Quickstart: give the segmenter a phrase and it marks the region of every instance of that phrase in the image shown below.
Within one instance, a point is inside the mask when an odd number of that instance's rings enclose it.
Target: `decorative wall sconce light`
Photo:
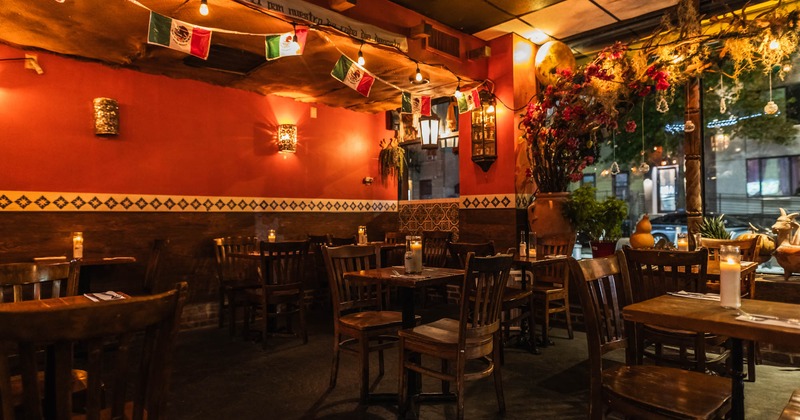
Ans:
[[[118,103],[115,99],[109,98],[96,98],[93,100],[94,118],[94,127],[95,135],[100,136],[114,136],[119,134],[119,108]]]
[[[429,116],[421,116],[419,119],[420,128],[421,146],[424,149],[437,149],[439,141],[439,118],[434,115]]]
[[[362,183],[365,185],[370,186],[374,182],[374,178],[369,176],[367,176],[363,178]]]
[[[473,162],[480,166],[485,173],[497,158],[496,139],[496,113],[494,103],[494,96],[489,92],[484,90],[480,92],[481,107],[472,111],[472,130],[471,134],[472,144],[472,158]]]
[[[296,153],[297,133],[297,127],[293,124],[281,124],[278,126],[277,139],[279,153]]]
[[[23,61],[25,69],[29,69],[35,71],[38,75],[42,75],[44,72],[40,65],[39,66],[37,55],[33,54],[25,54],[25,57],[11,58],[0,58],[0,62],[4,62]]]

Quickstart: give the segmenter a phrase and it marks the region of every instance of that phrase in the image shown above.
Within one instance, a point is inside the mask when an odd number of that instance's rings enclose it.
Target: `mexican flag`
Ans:
[[[402,92],[401,112],[406,113],[421,114],[419,115],[430,116],[431,114],[431,97],[427,96],[413,95],[407,92]]]
[[[160,45],[196,56],[203,59],[207,59],[209,53],[211,36],[211,31],[207,29],[201,28],[184,22],[160,15],[151,11],[149,25],[148,44],[153,44]]]
[[[297,26],[294,32],[290,32],[279,34],[267,35],[265,40],[266,48],[266,56],[267,60],[273,60],[281,57],[302,55],[308,33],[308,27],[302,26]]]
[[[461,96],[457,100],[459,111],[459,113],[463,113],[471,111],[476,108],[481,107],[480,97],[477,89],[473,89],[467,92],[462,92]]]
[[[331,73],[333,77],[358,92],[363,96],[368,97],[372,86],[374,82],[374,77],[353,61],[344,55],[342,55],[335,65]]]

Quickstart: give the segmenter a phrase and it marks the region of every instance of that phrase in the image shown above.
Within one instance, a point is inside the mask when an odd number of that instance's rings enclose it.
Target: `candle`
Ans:
[[[678,233],[677,240],[677,249],[680,251],[687,251],[689,250],[689,246],[687,234],[683,233]]]
[[[82,259],[83,257],[84,242],[82,232],[73,232],[73,238],[72,236],[73,246],[73,259]]]
[[[405,269],[406,273],[412,274],[421,273],[422,271],[422,242],[420,236],[407,236],[407,248]]]
[[[276,234],[274,229],[270,229],[268,235],[268,242],[274,243],[275,241],[276,243]]]
[[[740,298],[741,294],[740,287],[741,273],[739,248],[736,246],[729,246],[723,245],[720,249],[720,305],[727,308],[739,308],[741,304]]]
[[[367,241],[366,226],[359,226],[358,229],[358,244],[367,244],[368,240]]]

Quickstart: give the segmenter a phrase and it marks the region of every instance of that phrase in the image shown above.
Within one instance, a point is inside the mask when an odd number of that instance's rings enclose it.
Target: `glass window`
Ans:
[[[657,187],[658,201],[658,212],[671,212],[676,210],[676,187],[677,167],[674,166],[657,167],[658,179]]]
[[[588,174],[584,173],[582,178],[581,185],[587,185],[587,184],[594,187],[596,186],[596,175],[594,174]]]
[[[797,161],[797,156],[792,159],[788,157],[773,157],[769,158],[747,159],[747,193],[749,197],[782,196],[788,196],[793,194],[797,188],[792,188],[792,181],[790,164]]]
[[[614,196],[620,199],[627,201],[628,199],[628,190],[629,174],[626,172],[621,172],[613,176],[613,181],[612,185],[613,191]]]

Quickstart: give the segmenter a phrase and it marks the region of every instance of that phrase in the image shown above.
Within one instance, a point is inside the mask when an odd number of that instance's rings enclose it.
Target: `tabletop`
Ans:
[[[388,267],[350,272],[344,274],[346,279],[355,280],[378,281],[385,285],[407,288],[418,288],[432,286],[447,283],[461,279],[464,275],[464,269],[424,267],[422,274],[405,274],[403,267],[398,266],[396,267]]]
[[[800,346],[800,328],[740,320],[736,319],[740,311],[721,307],[718,301],[693,299],[668,295],[664,295],[626,306],[623,310],[623,315],[626,320],[630,321],[657,325],[669,328],[712,333],[741,339]],[[785,319],[798,318],[800,314],[800,305],[749,299],[741,299],[741,310],[747,313],[778,317]]]
[[[562,263],[566,263],[567,259],[567,255],[548,255],[540,257],[536,256],[522,256],[517,253],[514,256],[513,262],[517,265],[523,266],[527,268],[551,264]]]

